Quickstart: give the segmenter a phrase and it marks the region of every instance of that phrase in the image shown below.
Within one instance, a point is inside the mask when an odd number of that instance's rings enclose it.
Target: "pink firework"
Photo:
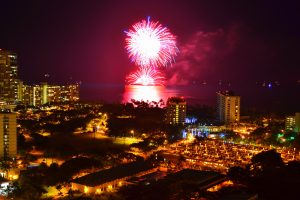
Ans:
[[[127,82],[131,85],[141,85],[145,86],[150,85],[164,85],[165,78],[161,72],[153,68],[149,67],[140,67],[137,71],[131,74],[126,78]]]
[[[174,61],[174,57],[177,53],[178,49],[176,46],[176,37],[170,33],[169,29],[163,26],[157,22],[150,21],[150,17],[148,17],[148,20],[143,20],[134,24],[130,30],[125,32],[127,36],[126,39],[126,48],[129,54],[129,58],[133,61],[138,65],[144,67],[154,66],[155,67],[166,66]]]

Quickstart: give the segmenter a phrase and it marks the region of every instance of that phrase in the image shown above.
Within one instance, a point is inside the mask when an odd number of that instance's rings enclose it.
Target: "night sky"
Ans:
[[[70,80],[96,84],[124,84],[124,77],[134,68],[134,64],[129,61],[124,46],[124,31],[134,23],[151,15],[152,20],[159,21],[166,26],[177,36],[180,53],[176,58],[176,63],[167,69],[168,85],[179,85],[202,84],[204,80],[209,84],[218,84],[220,79],[223,84],[229,84],[239,91],[246,91],[263,83],[279,81],[280,87],[299,89],[300,71],[300,7],[296,1],[186,1],[128,1],[40,1],[26,1],[2,0],[0,4],[1,29],[0,34],[0,48],[11,50],[17,53],[19,57],[19,77],[27,83],[37,83],[44,80],[44,74],[50,74],[50,80],[57,83],[64,83]],[[295,96],[291,95],[290,98],[299,98],[299,92],[294,92]]]

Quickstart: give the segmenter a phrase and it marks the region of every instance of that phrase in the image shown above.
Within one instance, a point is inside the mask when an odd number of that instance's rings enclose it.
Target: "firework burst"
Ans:
[[[164,27],[158,22],[151,21],[149,16],[147,20],[143,20],[134,24],[130,30],[125,32],[127,36],[125,40],[126,42],[126,48],[129,54],[129,58],[138,65],[144,67],[154,66],[155,67],[166,66],[174,61],[174,57],[177,53],[178,49],[176,46],[176,37],[172,34],[170,32],[168,28]]]
[[[128,84],[133,85],[145,85],[143,86],[150,85],[164,85],[165,79],[165,78],[162,73],[154,68],[150,67],[140,67],[136,72],[129,75],[126,79],[128,83]]]

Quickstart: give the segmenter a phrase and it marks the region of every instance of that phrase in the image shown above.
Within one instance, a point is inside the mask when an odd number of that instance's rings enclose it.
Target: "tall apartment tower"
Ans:
[[[296,112],[298,113],[295,113],[295,126],[294,131],[298,133],[300,132],[300,112]]]
[[[11,158],[15,158],[17,154],[17,142],[16,115],[15,113],[5,112],[0,112],[0,157],[5,158],[9,157]]]
[[[186,113],[186,103],[185,99],[177,97],[172,97],[168,99],[166,110],[167,108],[166,117],[166,123],[174,125],[182,125],[185,123]]]
[[[295,116],[287,116],[285,119],[285,130],[289,131],[293,131],[295,127]]]
[[[80,100],[79,99],[79,84],[61,85],[50,85],[44,82],[38,85],[23,85],[22,88],[22,102],[26,105],[40,106],[49,103],[75,102]]]
[[[228,124],[235,123],[240,121],[240,96],[237,96],[233,94],[234,93],[230,91],[227,91],[223,92],[217,92],[217,116],[220,123],[224,123],[228,125]]]
[[[18,93],[18,89],[17,68],[17,55],[14,53],[0,49],[0,101],[4,101],[9,104],[17,102],[19,97]]]
[[[46,82],[42,82],[44,83],[41,83],[41,104],[43,105],[47,103],[48,103],[48,84]]]
[[[287,116],[285,120],[285,129],[289,131],[293,131],[297,133],[299,133],[300,131],[300,112],[296,112],[298,113],[294,113],[296,114],[292,116]]]

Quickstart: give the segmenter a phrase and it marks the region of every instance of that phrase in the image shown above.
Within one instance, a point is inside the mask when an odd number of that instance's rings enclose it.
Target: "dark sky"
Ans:
[[[27,82],[38,82],[42,80],[45,73],[49,73],[53,82],[63,83],[71,78],[84,83],[102,83],[117,84],[124,83],[124,78],[134,67],[127,57],[124,47],[124,31],[134,23],[149,16],[165,25],[177,36],[180,53],[176,58],[176,63],[167,70],[168,83],[184,85],[202,83],[204,79],[209,83],[217,83],[220,79],[224,83],[252,85],[257,82],[270,81],[279,81],[281,85],[295,84],[300,78],[300,7],[296,1],[263,1],[259,0],[239,1],[222,0],[218,1],[181,0],[163,1],[154,0],[148,1],[135,0],[119,1],[108,0],[104,1],[75,1],[59,0],[49,1],[43,0],[29,1],[1,0],[0,7],[1,30],[0,35],[0,48],[7,49],[14,51],[19,55],[20,78]]]

